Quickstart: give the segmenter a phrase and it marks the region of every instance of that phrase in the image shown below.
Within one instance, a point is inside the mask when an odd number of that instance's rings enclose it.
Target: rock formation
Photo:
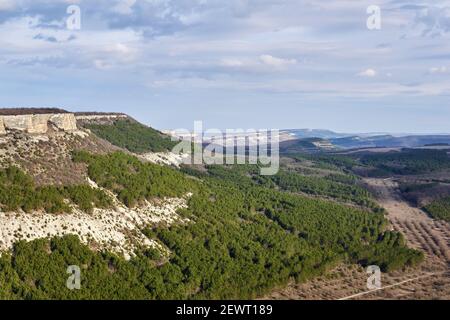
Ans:
[[[0,117],[0,135],[2,135],[6,134],[6,130],[4,124],[3,117]]]
[[[58,130],[69,132],[76,131],[77,127],[75,115],[71,113],[59,113],[55,114],[35,114],[13,115],[4,115],[0,116],[0,134],[4,135],[11,131],[18,131],[30,134],[43,134],[47,133],[49,124],[53,125]]]

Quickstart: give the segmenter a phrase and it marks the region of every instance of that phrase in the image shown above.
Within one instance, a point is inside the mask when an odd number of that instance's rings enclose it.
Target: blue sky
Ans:
[[[203,120],[206,128],[325,128],[343,132],[450,133],[450,1],[354,0],[328,1],[272,0],[31,0],[0,0],[0,107],[53,106],[72,110],[119,111],[128,113],[145,123],[161,129],[192,128],[194,120]],[[81,30],[66,29],[67,7],[73,3],[81,8]],[[366,8],[377,4],[381,10],[381,30],[368,30]]]

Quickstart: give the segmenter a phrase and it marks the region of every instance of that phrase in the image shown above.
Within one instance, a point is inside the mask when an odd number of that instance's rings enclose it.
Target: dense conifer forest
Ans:
[[[96,252],[84,245],[74,236],[16,243],[11,253],[3,253],[0,259],[0,298],[9,299],[228,299],[254,298],[263,295],[275,287],[285,285],[291,280],[302,282],[322,274],[339,263],[377,264],[385,271],[416,265],[423,259],[423,253],[407,248],[401,234],[387,230],[387,221],[381,213],[351,207],[332,201],[311,198],[287,191],[302,190],[303,181],[297,177],[293,182],[283,176],[259,180],[249,174],[255,167],[240,169],[212,166],[205,172],[189,168],[182,170],[141,162],[133,156],[118,152],[106,155],[94,155],[84,152],[76,152],[73,160],[87,165],[89,177],[99,185],[117,194],[119,200],[129,207],[136,206],[143,200],[156,197],[177,196],[192,192],[188,208],[179,211],[180,215],[188,219],[189,223],[178,223],[171,226],[147,226],[145,234],[162,245],[171,254],[167,256],[155,249],[140,249],[129,261],[109,252]],[[11,192],[9,197],[1,197],[0,201],[5,208],[29,210],[40,208],[56,213],[65,211],[63,199],[70,199],[75,204],[88,210],[93,206],[109,206],[103,194],[83,186],[59,189],[34,186],[32,179],[16,168],[10,168],[0,173],[0,187],[3,192]],[[70,264],[81,266],[81,289],[72,291],[66,288],[67,268]],[[314,192],[331,196],[338,191],[319,180],[316,186],[313,182]],[[352,189],[343,200],[361,199],[369,196]],[[29,204],[31,194],[39,194],[34,202]],[[346,183],[338,183],[346,194]],[[50,204],[58,203],[57,211]],[[10,202],[10,196],[18,200]]]
[[[117,146],[128,150],[135,153],[158,152],[170,151],[176,144],[176,142],[171,141],[171,138],[152,128],[146,126],[140,123],[130,119],[116,120],[113,124],[89,124],[84,126],[93,132],[98,136]]]

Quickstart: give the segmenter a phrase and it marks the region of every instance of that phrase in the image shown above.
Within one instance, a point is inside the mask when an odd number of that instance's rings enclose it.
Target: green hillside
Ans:
[[[188,191],[194,192],[188,208],[178,212],[191,222],[169,226],[148,226],[144,234],[160,243],[171,252],[169,259],[163,258],[160,252],[143,248],[129,261],[108,252],[92,252],[74,236],[17,243],[10,254],[3,254],[0,259],[0,298],[9,299],[230,299],[254,298],[263,295],[275,287],[286,285],[290,279],[304,281],[322,274],[339,263],[376,264],[387,271],[417,264],[424,258],[422,254],[407,247],[400,233],[386,231],[386,221],[383,215],[355,209],[333,202],[305,197],[277,190],[245,179],[235,180],[233,170],[227,179],[225,174],[198,174],[196,179],[191,176],[197,172],[190,170],[190,176],[178,170],[149,163],[143,164],[134,157],[120,153],[105,155],[93,155],[83,152],[74,154],[75,161],[87,164],[89,177],[98,184],[118,194],[120,200],[129,206],[137,205],[144,198],[180,195]],[[69,291],[65,286],[67,278],[66,269],[68,265],[82,265],[82,290]]]
[[[21,210],[28,212],[43,210],[50,213],[66,213],[72,211],[67,201],[70,201],[84,211],[89,212],[95,207],[100,208],[106,208],[111,206],[111,201],[103,191],[94,189],[86,185],[64,186],[36,186],[32,178],[16,167],[12,166],[0,171],[0,209],[7,212]]]
[[[176,142],[171,141],[171,138],[154,129],[137,122],[130,119],[125,120],[119,120],[115,121],[111,124],[89,124],[83,125],[88,129],[89,129],[98,136],[108,141],[114,145],[128,150],[135,153],[158,152],[170,151],[176,144]]]

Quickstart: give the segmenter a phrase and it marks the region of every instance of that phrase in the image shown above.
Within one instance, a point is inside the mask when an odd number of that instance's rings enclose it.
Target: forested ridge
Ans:
[[[378,153],[368,154],[363,156],[359,159],[363,164],[377,168],[381,173],[405,175],[409,175],[433,172],[441,170],[445,170],[450,168],[450,158],[445,150],[411,149],[404,149],[400,152]]]
[[[75,162],[82,162],[88,164],[88,175],[100,186],[110,190],[117,195],[118,199],[126,205],[130,207],[134,207],[144,200],[149,200],[156,197],[157,198],[181,196],[195,189],[195,184],[181,173],[169,167],[148,163],[144,163],[135,157],[119,152],[112,153],[107,155],[94,155],[81,151],[75,152],[73,157]]]
[[[135,153],[160,152],[170,151],[177,143],[170,140],[171,138],[152,128],[146,126],[140,123],[130,119],[120,119],[111,124],[87,124],[84,126],[101,138],[106,140],[114,145],[128,150]]]
[[[224,167],[212,166],[206,174],[190,168],[184,168],[184,173],[172,168],[141,162],[132,156],[121,153],[105,155],[93,155],[83,152],[74,153],[74,161],[86,163],[89,177],[99,185],[117,194],[119,199],[129,206],[135,206],[145,199],[168,196],[179,196],[192,191],[188,209],[180,210],[179,214],[189,219],[190,223],[168,226],[148,226],[145,231],[148,237],[157,241],[171,252],[168,260],[153,249],[142,249],[129,261],[108,252],[93,252],[73,236],[17,243],[11,253],[3,253],[0,259],[0,298],[17,299],[238,299],[261,296],[275,287],[286,285],[290,279],[305,281],[323,273],[339,263],[377,264],[385,271],[415,265],[424,258],[420,252],[407,248],[400,233],[386,231],[386,220],[382,214],[353,208],[333,202],[296,195],[279,189],[277,178],[259,180],[254,176],[246,174],[255,167],[246,168],[241,172]],[[68,265],[79,265],[82,270],[81,290],[70,291],[66,287]],[[3,174],[3,183],[7,188],[10,176]]]
[[[258,165],[244,165],[224,166],[212,165],[206,167],[209,175],[218,178],[238,184],[245,184],[249,186],[256,184],[268,188],[329,198],[344,202],[352,203],[372,210],[376,212],[383,212],[383,209],[377,205],[368,191],[357,184],[358,181],[356,177],[348,174],[330,174],[325,177],[309,176],[298,173],[292,170],[288,170],[282,167],[277,174],[270,176],[260,176]],[[197,172],[184,168],[185,172],[198,176],[202,172]]]

